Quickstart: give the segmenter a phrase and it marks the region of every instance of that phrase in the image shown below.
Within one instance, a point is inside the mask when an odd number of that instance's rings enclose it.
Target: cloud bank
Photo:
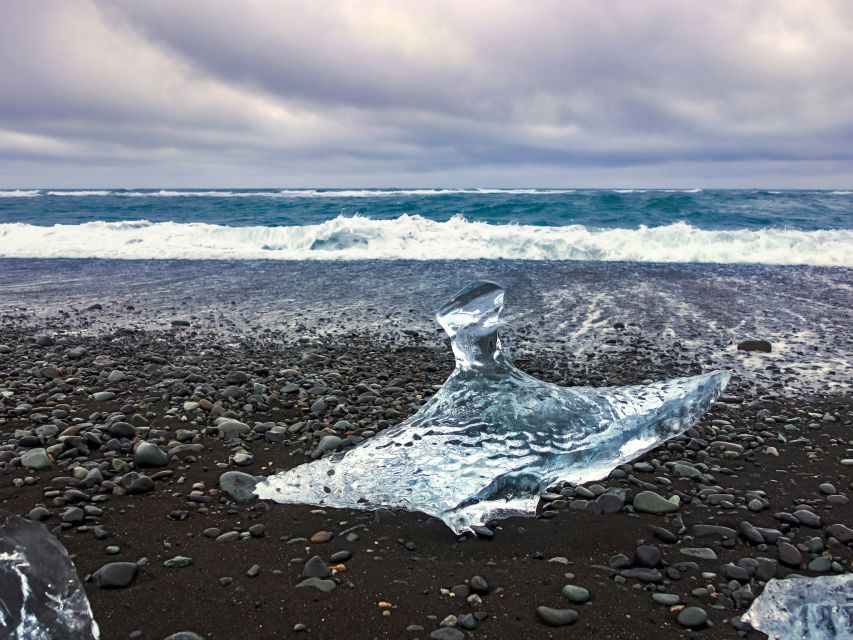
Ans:
[[[181,0],[140,0],[129,2],[7,0],[0,4],[0,187],[319,186],[712,186],[849,187],[853,182],[853,4],[843,0],[755,3],[736,0],[619,2],[377,1]]]

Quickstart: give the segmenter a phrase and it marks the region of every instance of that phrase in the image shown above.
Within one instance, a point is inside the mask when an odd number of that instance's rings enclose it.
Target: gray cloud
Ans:
[[[304,1],[139,0],[127,3],[6,0],[0,7],[0,186],[267,186],[476,185],[607,186],[851,186],[853,174],[853,5],[843,0],[771,3],[668,1],[588,3],[545,0],[535,3],[502,2]]]

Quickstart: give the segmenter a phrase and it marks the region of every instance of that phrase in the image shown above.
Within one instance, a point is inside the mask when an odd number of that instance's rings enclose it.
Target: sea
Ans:
[[[0,257],[33,258],[322,260],[400,259],[433,260],[495,259],[612,261],[679,263],[810,265],[853,267],[853,190],[806,191],[667,189],[354,189],[154,190],[128,189],[94,190],[0,190]]]
[[[227,340],[256,336],[299,344],[318,344],[350,334],[398,345],[446,345],[433,316],[435,309],[473,279],[490,279],[507,287],[502,333],[514,358],[546,353],[557,360],[567,353],[607,370],[607,358],[619,358],[645,340],[690,373],[717,368],[732,369],[734,388],[823,393],[851,393],[853,377],[853,190],[551,189],[223,189],[219,190],[111,189],[0,190],[0,317],[4,323],[36,323],[32,331],[102,333],[121,329],[174,331],[174,319],[187,320],[191,331],[214,331]],[[772,353],[738,351],[739,341],[759,338],[772,343]],[[654,363],[648,363],[649,379],[664,376]]]

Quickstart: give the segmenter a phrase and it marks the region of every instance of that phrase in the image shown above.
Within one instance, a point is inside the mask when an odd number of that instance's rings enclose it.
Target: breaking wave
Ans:
[[[0,257],[43,258],[186,259],[279,259],[283,260],[432,259],[493,259],[727,263],[798,264],[853,267],[853,230],[804,231],[787,229],[731,230],[704,230],[682,222],[656,227],[594,229],[579,225],[553,227],[492,224],[468,221],[458,216],[442,223],[415,215],[389,220],[341,216],[320,224],[300,226],[223,226],[215,224],[136,221],[110,222],[97,221],[75,225],[38,226],[22,223],[0,224]]]
[[[41,194],[36,190],[17,190],[0,190],[0,197],[35,197]]]

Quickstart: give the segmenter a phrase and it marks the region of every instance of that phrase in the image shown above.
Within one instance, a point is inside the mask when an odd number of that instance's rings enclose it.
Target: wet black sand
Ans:
[[[61,264],[51,274],[33,261],[5,261],[0,276],[2,307],[0,389],[12,392],[0,404],[0,509],[26,515],[39,504],[50,512],[45,522],[73,554],[81,578],[109,562],[146,560],[131,586],[111,591],[85,584],[104,638],[160,638],[185,629],[209,638],[428,638],[449,614],[488,613],[469,634],[474,638],[599,638],[764,637],[737,627],[737,619],[764,584],[750,559],[776,560],[775,575],[850,572],[853,552],[838,525],[853,528],[851,472],[853,407],[849,389],[849,272],[825,270],[695,270],[667,267],[544,265],[526,271],[515,264],[424,265],[419,279],[397,268],[349,264],[362,272],[347,293],[338,286],[321,287],[320,268],[343,273],[344,265],[264,265],[256,271],[232,262],[218,269],[179,265]],[[344,416],[357,434],[385,428],[415,411],[451,371],[452,357],[424,314],[455,290],[447,281],[491,274],[510,283],[508,336],[518,366],[538,377],[563,384],[624,384],[694,373],[726,364],[736,371],[726,395],[692,432],[643,457],[642,464],[621,469],[599,485],[627,491],[625,506],[617,514],[596,514],[582,492],[569,489],[537,518],[495,522],[493,538],[455,536],[441,524],[418,514],[353,512],[230,500],[219,488],[219,475],[230,469],[262,476],[307,461],[322,437]],[[152,490],[130,496],[115,488],[142,440],[173,453],[164,466],[137,470],[154,478]],[[341,549],[352,552],[330,593],[298,587],[303,561],[317,554],[327,561]],[[665,516],[634,512],[630,502],[645,489],[681,499],[679,511]],[[578,611],[578,621],[565,628],[549,628],[535,616],[539,605]],[[50,470],[21,469],[20,453],[43,446],[60,454]],[[236,441],[220,438],[213,421],[218,413],[234,417],[252,428]],[[479,574],[490,589],[478,603],[445,593]],[[693,631],[676,622],[681,605],[701,607],[712,624]],[[769,354],[737,352],[737,339],[766,338],[777,346],[787,334],[788,342]],[[203,535],[209,529],[246,531],[262,523],[263,535],[224,543]],[[656,546],[663,560],[637,575],[612,558],[623,553],[635,568],[656,554],[636,546]],[[105,482],[83,488],[72,476],[74,467],[100,468]],[[94,507],[82,522],[60,525],[61,515],[73,504]],[[589,604],[572,604],[560,591],[568,583],[590,590]],[[757,543],[744,538],[743,521],[778,532]],[[680,553],[682,547],[712,548],[718,560],[697,560]],[[111,437],[109,427],[121,421],[141,425],[147,421],[128,437]],[[679,597],[675,610],[651,600],[653,589]],[[778,562],[786,538],[801,555],[796,563]],[[790,514],[812,508],[820,526],[806,526]],[[190,567],[169,569],[162,562],[177,555],[194,559]],[[381,402],[360,401],[360,383],[376,389]],[[678,477],[675,462],[698,469],[698,478]],[[309,409],[317,397],[336,397],[321,413]],[[246,451],[253,461],[240,467],[231,460],[236,452]],[[306,540],[321,530],[335,534],[330,543]],[[735,535],[701,529],[702,523],[729,527]],[[58,427],[52,436],[35,433],[45,424]],[[358,525],[358,540],[347,541],[345,532]],[[125,378],[111,383],[105,376],[117,369]],[[740,561],[746,576],[723,566]],[[96,401],[91,394],[107,391],[115,397]],[[818,488],[832,483],[835,497]]]

